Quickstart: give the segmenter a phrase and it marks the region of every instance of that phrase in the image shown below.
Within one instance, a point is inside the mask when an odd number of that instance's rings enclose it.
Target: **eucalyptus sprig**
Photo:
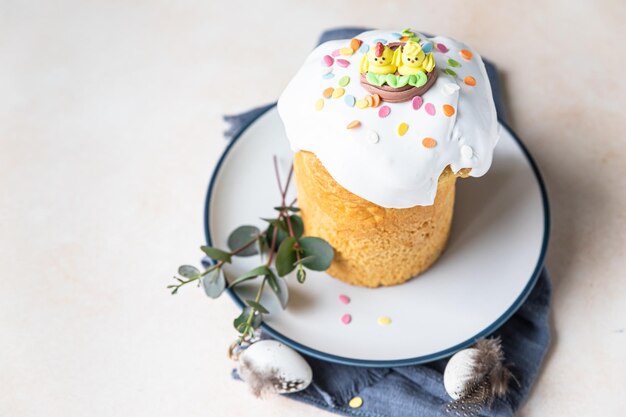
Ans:
[[[262,323],[264,314],[268,314],[269,310],[259,302],[267,284],[277,297],[284,310],[288,304],[288,288],[285,277],[296,269],[296,278],[299,283],[304,283],[306,278],[306,270],[321,271],[328,269],[334,257],[334,251],[326,241],[318,237],[304,236],[304,224],[299,213],[300,209],[295,207],[296,199],[287,205],[286,195],[293,176],[293,164],[290,168],[284,187],[281,181],[277,160],[275,155],[273,159],[276,178],[281,198],[280,205],[274,207],[277,213],[276,217],[261,219],[268,224],[264,230],[252,225],[239,226],[230,235],[227,242],[228,250],[207,246],[200,247],[205,255],[213,261],[203,272],[191,264],[180,266],[175,277],[176,283],[168,286],[172,294],[176,294],[181,287],[192,282],[202,285],[208,297],[217,298],[228,288],[232,288],[244,282],[261,277],[261,282],[254,300],[245,300],[246,305],[240,315],[234,320],[233,325],[239,334],[238,343],[254,338],[254,332]],[[227,263],[232,263],[233,257],[245,257],[259,254],[262,264],[238,276],[229,283],[224,279],[223,266]]]

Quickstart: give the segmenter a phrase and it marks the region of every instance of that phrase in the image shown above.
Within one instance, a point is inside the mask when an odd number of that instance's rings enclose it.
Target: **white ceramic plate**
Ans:
[[[423,363],[447,356],[473,343],[476,338],[490,334],[506,321],[524,301],[534,285],[542,267],[549,231],[547,199],[540,177],[528,153],[508,128],[502,126],[502,136],[495,153],[493,166],[485,177],[459,181],[452,234],[446,251],[434,266],[418,278],[394,287],[369,289],[351,286],[322,273],[308,271],[306,283],[298,284],[294,276],[288,276],[290,297],[287,310],[282,311],[272,291],[266,291],[261,301],[272,313],[266,316],[263,327],[267,333],[302,352],[329,361],[360,366],[397,366]],[[224,248],[229,233],[241,224],[265,225],[259,218],[274,216],[273,207],[280,204],[271,157],[277,155],[285,176],[291,162],[292,154],[275,106],[258,118],[228,146],[216,168],[209,187],[205,216],[207,243]],[[225,272],[228,280],[260,264],[257,256],[237,259]],[[241,307],[241,299],[253,299],[260,280],[252,280],[230,292]],[[376,322],[379,316],[388,316],[393,322],[383,327]],[[340,319],[346,313],[352,314],[352,322],[346,326]],[[346,306],[339,301],[340,294],[348,295],[352,301]]]

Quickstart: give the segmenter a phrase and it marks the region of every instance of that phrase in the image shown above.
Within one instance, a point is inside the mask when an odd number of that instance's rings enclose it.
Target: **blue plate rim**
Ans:
[[[322,360],[345,365],[367,367],[393,367],[423,364],[447,357],[462,349],[472,345],[479,338],[488,336],[502,326],[519,308],[527,298],[534,287],[543,269],[550,235],[550,228],[551,224],[549,203],[545,184],[538,167],[527,149],[521,140],[515,133],[499,116],[498,118],[500,125],[509,132],[519,146],[531,167],[539,185],[544,211],[544,234],[540,254],[535,268],[528,282],[518,297],[504,313],[490,325],[472,337],[452,347],[427,355],[398,360],[372,360],[354,359],[331,354],[310,348],[295,341],[275,330],[265,323],[261,325],[262,330],[267,334],[306,355]],[[212,246],[209,226],[211,197],[217,177],[224,162],[231,149],[249,127],[261,117],[276,106],[275,102],[263,110],[255,117],[248,121],[232,138],[220,157],[212,173],[205,200],[204,211],[204,227],[206,244]],[[227,291],[236,304],[243,309],[244,303],[230,287]]]

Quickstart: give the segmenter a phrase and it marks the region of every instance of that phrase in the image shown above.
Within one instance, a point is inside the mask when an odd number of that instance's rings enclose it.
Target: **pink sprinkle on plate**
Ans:
[[[347,295],[342,294],[340,295],[339,296],[339,301],[344,304],[349,304],[351,300],[350,299]]]
[[[352,318],[350,314],[346,313],[341,318],[342,323],[347,325],[348,324],[351,322]]]
[[[334,62],[334,59],[329,55],[325,55],[322,60],[322,64],[326,66],[332,66]]]
[[[340,56],[340,49],[335,49],[337,50],[332,51],[331,55],[334,57]]]
[[[350,64],[350,62],[344,59],[337,59],[336,62],[338,65],[345,68],[349,66]]]
[[[391,111],[390,107],[386,106],[382,106],[379,110],[378,115],[380,116],[378,117],[384,118],[388,116],[391,112]]]
[[[417,96],[413,98],[412,102],[412,106],[414,110],[419,110],[423,104],[423,99],[419,96]]]
[[[436,114],[436,110],[434,105],[432,103],[428,103],[425,105],[425,109],[426,113],[432,116],[433,116]]]
[[[436,47],[438,51],[444,53],[448,52],[449,49],[443,44],[439,43],[437,43]]]

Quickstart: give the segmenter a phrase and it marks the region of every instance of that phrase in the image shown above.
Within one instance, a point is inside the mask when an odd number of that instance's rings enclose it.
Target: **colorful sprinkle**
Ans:
[[[423,100],[422,97],[418,96],[417,96],[413,98],[412,102],[412,106],[414,110],[419,110],[423,104]]]
[[[328,87],[323,91],[322,96],[325,98],[329,98],[333,95],[334,89],[333,87]]]
[[[337,49],[333,51],[332,51],[331,55],[333,56],[331,57],[336,57],[340,56],[340,51],[341,50]]]
[[[355,104],[356,100],[354,96],[352,95],[347,95],[344,97],[344,101],[349,107],[353,107]]]
[[[433,43],[431,42],[426,42],[422,47],[423,52],[426,54],[430,53],[432,51],[433,47]]]
[[[391,112],[391,108],[388,106],[382,106],[379,111],[378,113],[379,117],[384,118],[388,116]]]
[[[464,83],[469,86],[475,86],[476,84],[476,80],[474,77],[470,76],[466,76],[464,79]]]
[[[351,300],[350,299],[347,295],[343,294],[342,294],[340,295],[339,296],[339,301],[343,304],[349,304]]]
[[[329,55],[325,55],[322,59],[322,64],[326,66],[332,66],[334,62],[334,58]]]
[[[404,42],[406,42],[410,40],[410,36],[405,36],[407,35],[403,36],[399,39],[399,41]]]
[[[390,318],[386,316],[380,316],[377,321],[379,325],[383,326],[388,325],[390,325],[392,322],[391,318]]]
[[[349,314],[344,314],[341,318],[342,323],[346,325],[350,323],[352,319],[351,315]]]
[[[321,74],[324,75],[328,73],[333,71],[333,69],[334,68],[330,67],[323,66],[320,71]]]
[[[360,408],[363,404],[363,400],[362,398],[357,396],[357,397],[352,398],[348,403],[351,408]]]
[[[334,90],[332,93],[332,98],[336,99],[341,97],[344,95],[345,91],[345,89],[340,87],[335,89]]]
[[[443,107],[443,112],[445,116],[450,117],[454,115],[455,114],[455,110],[454,107],[448,104],[444,104]]]
[[[364,99],[358,99],[360,100],[356,100],[356,107],[359,109],[363,109],[368,107],[368,104],[366,100]]]
[[[340,54],[344,56],[349,56],[353,55],[355,51],[351,48],[350,47],[340,48]]]
[[[474,153],[472,148],[471,147],[467,145],[463,145],[461,148],[461,153],[462,157],[466,159],[470,159],[472,158]]]
[[[449,68],[445,68],[447,69],[444,69],[444,73],[445,73],[451,76],[456,77],[457,75],[457,73]]]
[[[336,62],[338,65],[344,68],[348,67],[350,64],[350,62],[344,59],[337,59]]]
[[[323,79],[332,79],[334,77],[334,73],[332,72],[330,72],[322,76]]]
[[[359,49],[359,51],[362,53],[366,53],[368,52],[370,48],[369,45],[363,43]]]
[[[422,140],[422,145],[426,148],[434,148],[436,145],[437,147],[437,142],[435,139],[428,137],[427,137]]]
[[[367,141],[374,144],[379,142],[379,136],[376,131],[371,130],[367,132],[366,137]]]
[[[439,43],[437,43],[436,46],[437,50],[442,53],[444,53],[448,52],[449,49],[443,44]]]
[[[338,84],[343,87],[347,86],[348,85],[350,81],[350,77],[348,76],[344,76],[339,79]]]
[[[444,92],[449,95],[452,95],[457,92],[460,88],[458,84],[454,83],[448,83],[443,86],[443,88]]]
[[[425,109],[426,113],[432,116],[433,116],[436,114],[436,110],[434,105],[432,103],[428,103],[425,105]]]
[[[374,103],[374,100],[372,96],[370,95],[369,95],[365,97],[365,99],[367,103],[368,107],[373,107]]]
[[[471,60],[473,56],[472,52],[468,50],[464,49],[463,49],[459,51],[460,56],[464,59],[467,60]]]
[[[324,100],[320,98],[320,99],[317,100],[315,104],[315,109],[318,111],[322,110],[324,106]]]
[[[397,128],[397,134],[400,136],[404,136],[408,130],[409,126],[405,123],[403,122],[399,124]]]
[[[451,58],[450,57],[447,61],[449,66],[454,67],[459,67],[462,65],[459,62]]]
[[[356,52],[360,47],[362,43],[362,42],[360,39],[354,38],[350,41],[350,48],[354,51]]]
[[[375,94],[371,96],[373,100],[373,104],[372,107],[378,107],[380,105],[381,101],[381,99],[379,95],[377,94]]]
[[[387,40],[380,38],[376,39],[375,38],[372,42],[373,45],[374,43],[374,45],[379,42],[383,44],[383,45],[387,44]]]
[[[346,127],[348,129],[352,129],[357,128],[361,126],[361,122],[358,120],[353,120],[353,121],[349,123]]]
[[[403,35],[399,33],[393,33],[390,35],[396,39],[399,39],[403,37]]]

